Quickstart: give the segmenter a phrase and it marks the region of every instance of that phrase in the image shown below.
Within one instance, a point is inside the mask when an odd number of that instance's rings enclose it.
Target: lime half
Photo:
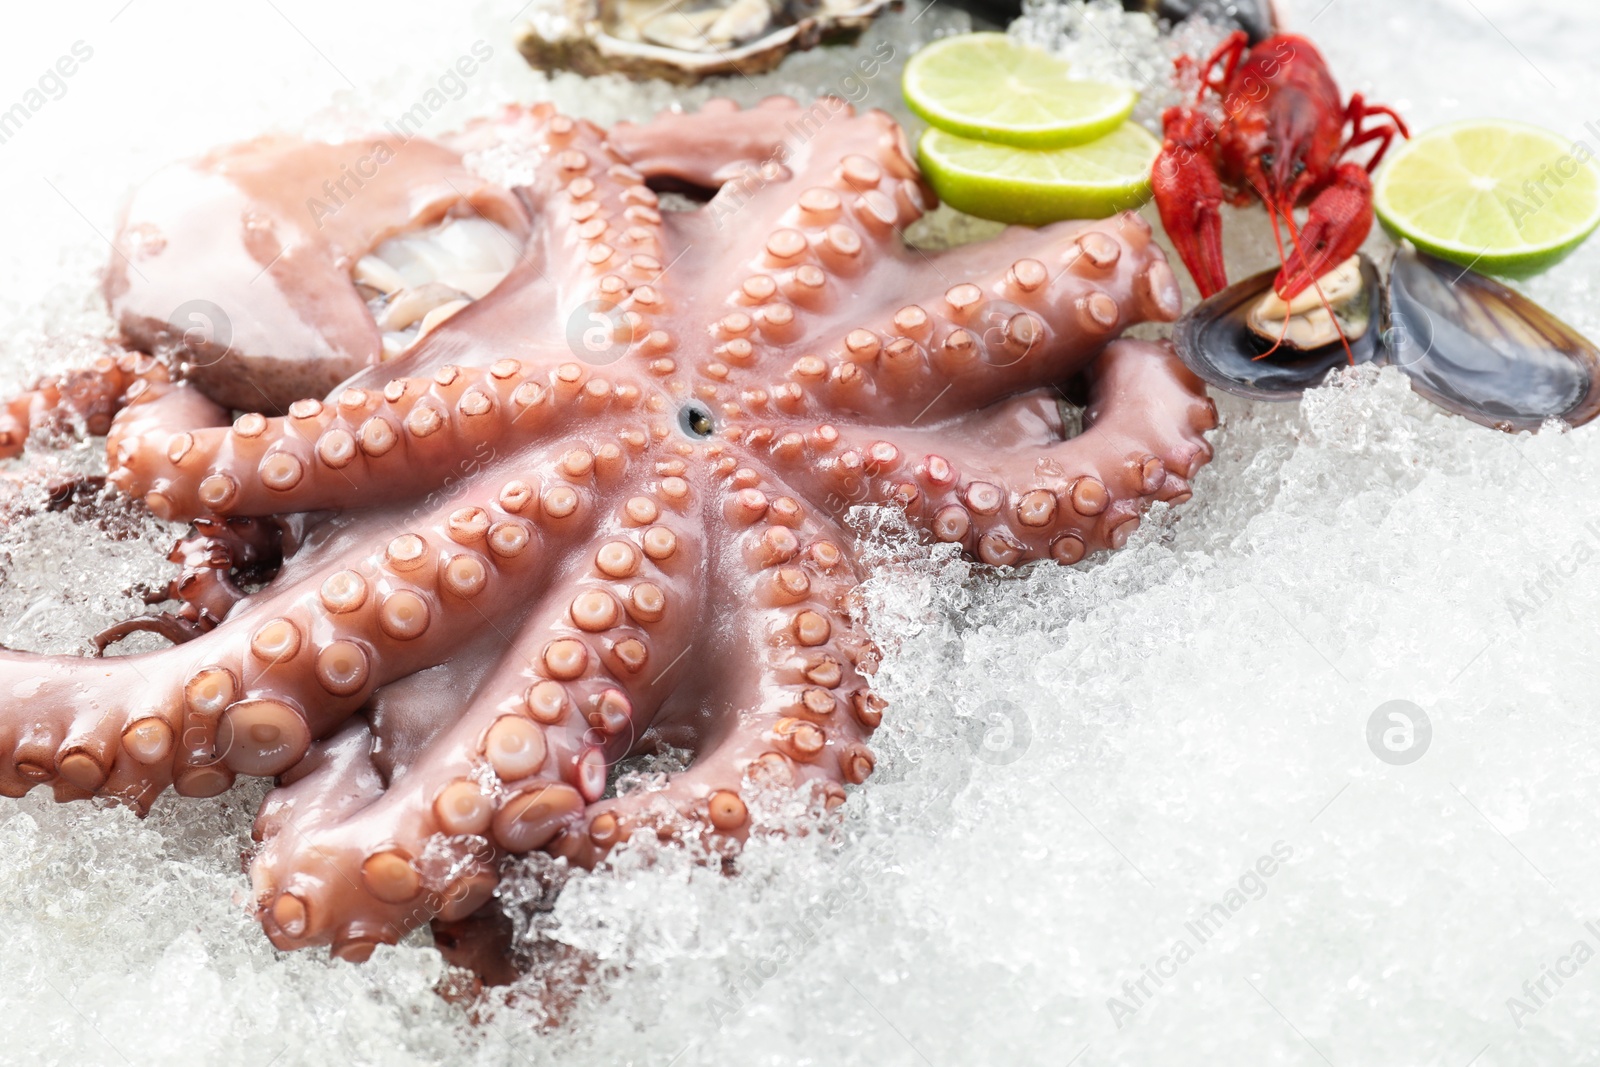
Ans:
[[[1069,218],[1099,218],[1140,206],[1149,196],[1149,172],[1162,145],[1136,123],[1126,122],[1109,135],[1083,145],[1050,150],[1029,150],[971,140],[936,129],[926,130],[919,143],[919,163],[939,196],[952,206],[971,215],[1003,222],[1036,225]]]
[[[1374,187],[1374,207],[1384,226],[1431,254],[1490,273],[1527,274],[1548,267],[1581,243],[1600,223],[1600,172],[1590,160],[1590,153],[1555,133],[1523,123],[1497,120],[1471,120],[1437,127],[1400,146],[1380,170]]]
[[[902,87],[909,108],[931,125],[966,137],[1029,148],[1055,148],[1091,141],[1114,131],[1128,118],[1139,96],[1132,89],[1069,78],[1067,64],[1040,49],[1017,43],[1003,33],[973,33],[943,39],[917,52],[905,66]]]

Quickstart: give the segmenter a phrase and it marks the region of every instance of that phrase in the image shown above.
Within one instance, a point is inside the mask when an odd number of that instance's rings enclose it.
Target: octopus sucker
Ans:
[[[509,108],[433,145],[418,141],[319,227],[285,213],[370,140],[325,147],[281,138],[252,142],[162,172],[133,200],[124,234],[143,277],[114,271],[106,289],[132,352],[45,382],[2,409],[0,449],[17,450],[29,428],[65,418],[105,433],[112,485],[159,514],[195,524],[173,553],[180,612],[127,621],[102,637],[150,628],[178,642],[168,650],[94,662],[0,651],[0,684],[17,698],[0,710],[0,793],[14,797],[47,783],[60,799],[115,796],[142,810],[164,790],[215,797],[243,774],[277,779],[256,822],[250,869],[256,914],[273,943],[362,958],[429,920],[459,921],[485,903],[510,859],[536,850],[592,867],[637,833],[692,843],[721,858],[768,825],[774,801],[796,797],[822,818],[874,772],[870,739],[887,709],[870,687],[878,658],[852,596],[865,575],[849,510],[860,503],[898,508],[921,534],[998,567],[1046,559],[1069,565],[1125,544],[1150,504],[1186,500],[1217,415],[1202,386],[1164,344],[1115,339],[1128,325],[1177,316],[1177,282],[1137,216],[1018,230],[949,253],[908,250],[898,233],[934,203],[890,117],[824,100],[829,120],[774,162],[794,100],[741,109],[725,101],[607,130],[539,106]],[[208,278],[235,329],[220,365],[203,337],[171,332],[162,304]],[[618,793],[607,786],[621,761],[670,748],[693,754],[686,769]],[[476,176],[463,160],[515,151],[515,189]],[[1087,399],[1081,431],[1064,423],[1056,388],[1074,381]],[[701,190],[703,205],[664,213],[652,187]],[[254,218],[239,243],[196,236]],[[271,259],[259,291],[232,286],[261,269]],[[568,331],[595,312],[593,334]]]

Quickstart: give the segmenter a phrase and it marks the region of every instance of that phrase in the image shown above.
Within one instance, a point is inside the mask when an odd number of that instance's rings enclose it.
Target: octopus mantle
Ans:
[[[1175,278],[1139,216],[1024,230],[937,255],[906,248],[900,234],[932,201],[893,121],[834,102],[797,137],[800,104],[780,98],[743,111],[725,102],[607,131],[540,107],[511,109],[444,144],[409,143],[328,224],[299,207],[362,143],[334,146],[272,140],[226,150],[152,181],[134,202],[108,292],[129,345],[188,361],[180,374],[140,351],[41,387],[9,408],[13,446],[43,409],[67,401],[114,418],[108,440],[113,482],[162,516],[197,520],[180,594],[213,629],[163,652],[93,660],[0,653],[13,699],[0,713],[0,792],[15,796],[46,782],[60,799],[113,796],[143,809],[169,785],[185,797],[217,796],[240,774],[278,777],[258,816],[250,871],[262,924],[278,946],[328,944],[353,959],[431,919],[467,916],[490,898],[505,858],[538,849],[589,866],[639,830],[731,849],[784,803],[833,808],[874,769],[867,741],[882,713],[867,684],[875,654],[851,598],[862,572],[845,514],[856,504],[892,504],[928,535],[998,566],[1045,558],[1069,564],[1126,541],[1150,501],[1185,501],[1216,415],[1201,386],[1161,344],[1114,340],[1126,326],[1179,313]],[[350,268],[378,242],[454,213],[491,216],[519,245],[505,280],[386,363]],[[277,577],[250,596],[233,586],[228,571],[267,523],[296,516]],[[190,296],[214,296],[235,326],[218,354],[165,320]],[[607,784],[620,760],[670,747],[693,754],[687,768],[620,793]],[[522,163],[515,189],[474,178],[461,157],[513,147]],[[1083,389],[1084,430],[1069,436],[1058,401],[1063,387]],[[706,195],[700,208],[666,211],[653,187]]]

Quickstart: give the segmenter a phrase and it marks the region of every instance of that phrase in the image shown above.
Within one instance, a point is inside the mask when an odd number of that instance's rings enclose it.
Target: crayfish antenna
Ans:
[[[1269,216],[1280,261],[1280,269],[1287,263],[1278,222],[1277,207],[1270,199],[1263,197],[1263,202],[1267,205]],[[1289,323],[1289,318],[1286,314],[1278,337],[1274,343],[1269,349],[1255,357],[1253,361],[1257,361],[1268,358],[1277,352],[1286,339]]]
[[[1355,363],[1353,352],[1329,301],[1321,288],[1319,278],[1310,275],[1309,284],[1315,291],[1322,306],[1327,312],[1346,354],[1348,365],[1353,367]],[[1277,224],[1277,209],[1269,204],[1269,214],[1272,220],[1274,235],[1280,259],[1280,270],[1288,266]],[[1293,220],[1292,209],[1283,209],[1285,225],[1289,228],[1292,243],[1298,248],[1301,243],[1300,233]],[[1288,318],[1286,314],[1283,329],[1278,339],[1268,351],[1254,358],[1261,359],[1275,353],[1285,340],[1288,327]],[[1310,274],[1309,265],[1305,271]]]

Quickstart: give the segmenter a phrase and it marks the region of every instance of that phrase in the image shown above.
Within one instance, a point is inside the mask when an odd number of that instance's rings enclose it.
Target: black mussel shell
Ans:
[[[1322,383],[1330,369],[1369,362],[1382,356],[1383,291],[1375,266],[1362,255],[1361,269],[1371,322],[1362,337],[1349,341],[1349,351],[1339,342],[1303,352],[1284,345],[1263,359],[1274,343],[1249,330],[1246,320],[1249,310],[1270,289],[1277,272],[1271,269],[1239,281],[1192,308],[1176,322],[1172,338],[1179,356],[1202,380],[1224,391],[1252,399],[1275,401],[1297,400],[1304,390]]]
[[[1190,17],[1198,16],[1215,25],[1237,27],[1245,30],[1252,46],[1275,32],[1276,21],[1271,0],[1123,0],[1123,8],[1135,11],[1146,11],[1174,24]]]
[[[1409,376],[1414,390],[1438,405],[1487,426],[1512,431],[1537,429],[1548,417],[1557,417],[1575,427],[1600,415],[1600,352],[1589,340],[1531,300],[1486,277],[1403,246],[1395,255],[1388,274],[1385,342],[1390,363]]]
[[[1272,0],[1121,0],[1122,7],[1128,11],[1148,13],[1170,24],[1198,15],[1216,26],[1244,28],[1252,45],[1275,32],[1277,24]],[[1003,27],[1022,13],[1023,0],[953,0],[956,5],[967,9]]]

